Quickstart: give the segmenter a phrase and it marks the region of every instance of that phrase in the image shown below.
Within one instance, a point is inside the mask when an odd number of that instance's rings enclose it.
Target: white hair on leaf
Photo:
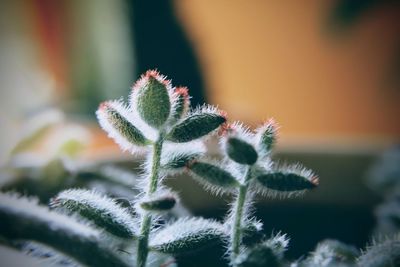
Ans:
[[[112,124],[109,119],[108,108],[116,111],[121,117],[132,125],[142,135],[149,140],[154,141],[154,133],[151,131],[143,132],[143,127],[140,127],[140,122],[138,126],[139,120],[136,120],[132,113],[121,100],[106,101],[102,103],[96,113],[99,122],[102,129],[106,131],[111,138],[120,146],[122,150],[127,151],[134,153],[145,150],[147,148],[144,146],[140,146],[131,142],[116,129]]]
[[[251,185],[256,191],[264,196],[272,198],[278,198],[282,199],[287,198],[302,196],[306,191],[315,187],[319,185],[319,178],[311,170],[304,167],[301,164],[298,163],[289,165],[285,164],[273,164],[270,170],[265,173],[266,174],[259,173],[259,176],[255,179],[257,183],[252,183]],[[260,179],[263,175],[279,176],[283,178],[280,179],[274,178],[275,179],[273,183],[270,187],[264,184]],[[296,185],[292,184],[294,176],[296,179]],[[285,177],[289,177],[289,176],[293,177],[287,181]]]
[[[174,91],[170,99],[171,99],[171,112],[169,120],[169,126],[172,126],[180,121],[186,117],[189,111],[190,105],[190,98],[191,98],[188,92],[188,88],[184,87],[175,87],[173,91]]]
[[[144,130],[143,131],[151,133],[152,132],[157,132],[157,130],[147,124],[141,117],[138,112],[138,102],[140,91],[149,83],[150,79],[154,79],[165,87],[167,91],[169,97],[169,101],[171,105],[170,108],[169,117],[167,120],[167,124],[171,120],[172,112],[177,96],[175,92],[175,88],[172,85],[171,80],[168,80],[166,76],[161,74],[156,70],[149,70],[141,76],[132,87],[131,92],[129,96],[129,103],[130,109],[135,119],[138,123]],[[155,138],[151,140],[156,140]],[[163,126],[167,127],[168,125]]]
[[[173,254],[186,253],[190,251],[199,249],[200,248],[222,240],[226,235],[223,226],[218,222],[201,218],[183,218],[179,219],[173,223],[168,225],[153,234],[148,246],[153,250]]]
[[[94,228],[88,223],[84,221],[79,221],[74,217],[68,216],[49,210],[49,207],[40,206],[38,199],[34,198],[21,197],[19,194],[13,193],[0,193],[0,209],[17,215],[20,214],[24,217],[29,218],[34,221],[39,220],[44,222],[51,226],[54,231],[60,231],[71,232],[79,236],[96,239],[101,237],[101,231]]]
[[[96,224],[99,222],[112,232],[117,235],[128,236],[135,236],[138,231],[137,227],[133,222],[133,216],[131,215],[129,210],[121,206],[113,199],[94,190],[78,189],[71,189],[60,192],[56,197],[52,199],[51,204],[52,208],[64,208],[79,212],[80,209],[85,210],[89,210],[93,212],[94,220]]]
[[[185,171],[186,165],[190,163],[190,161],[205,155],[206,151],[206,148],[204,144],[201,140],[195,140],[190,142],[190,145],[186,144],[178,143],[174,143],[168,142],[164,143],[161,158],[161,171],[162,171],[169,175],[175,175],[181,173]]]
[[[270,118],[270,119],[260,126],[255,130],[255,145],[259,150],[259,152],[261,152],[260,150],[270,150],[276,141],[278,137],[278,131],[280,127],[273,118]],[[266,137],[269,139],[270,144],[263,144],[264,140],[262,139]],[[268,154],[270,151],[264,151],[264,152]],[[262,147],[266,145],[269,147]]]
[[[218,161],[212,158],[203,158],[197,161],[195,160],[193,164],[197,163],[210,165],[209,171],[212,172],[211,168],[216,168],[222,172],[221,175],[229,177],[223,178],[222,184],[218,182],[220,178],[212,177],[212,173],[205,175],[201,175],[193,171],[191,165],[188,166],[189,174],[191,174],[195,181],[202,185],[205,189],[213,194],[218,195],[225,193],[230,193],[235,192],[239,182],[236,177],[231,174],[230,172],[225,169],[225,161],[223,162]]]
[[[236,121],[232,123],[225,126],[224,131],[222,135],[222,138],[220,138],[219,144],[222,152],[223,151],[226,155],[228,149],[227,148],[227,142],[232,138],[238,139],[245,143],[246,143],[254,148],[254,134],[250,129],[250,128],[246,126],[242,123],[238,121]]]

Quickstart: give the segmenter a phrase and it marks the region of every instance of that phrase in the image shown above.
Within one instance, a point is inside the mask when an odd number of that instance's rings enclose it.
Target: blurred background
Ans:
[[[173,84],[188,86],[192,97],[192,105],[211,103],[228,112],[230,120],[241,120],[253,127],[272,117],[281,125],[275,158],[283,161],[300,162],[316,171],[321,181],[321,187],[300,199],[282,200],[260,200],[257,215],[264,220],[265,231],[286,231],[292,239],[289,255],[294,258],[313,248],[317,241],[326,238],[335,238],[362,247],[369,238],[377,222],[373,209],[383,196],[372,191],[365,178],[386,149],[393,150],[400,140],[400,1],[381,0],[279,1],[178,0],[174,1],[78,0],[38,0],[12,1],[2,0],[0,6],[0,165],[8,169],[42,164],[63,153],[82,161],[129,162],[133,157],[121,152],[97,125],[94,114],[101,101],[128,96],[132,84],[146,69],[155,68],[173,80]],[[226,210],[228,198],[212,197],[186,176],[167,181],[181,193],[184,204],[196,215],[221,218]],[[11,175],[2,175],[1,184],[9,183]],[[400,165],[398,156],[392,165]]]

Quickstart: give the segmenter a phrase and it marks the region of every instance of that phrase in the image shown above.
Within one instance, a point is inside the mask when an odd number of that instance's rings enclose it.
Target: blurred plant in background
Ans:
[[[388,236],[398,234],[400,230],[400,147],[397,146],[385,151],[378,159],[368,172],[367,181],[368,185],[375,193],[380,195],[383,201],[375,210],[375,214],[377,219],[377,224],[373,234],[378,237],[383,236]]]
[[[95,187],[100,191],[105,191],[122,197],[132,195],[131,187],[136,179],[133,174],[111,165],[98,166],[102,161],[101,157],[96,159],[92,156],[90,151],[94,141],[92,132],[87,125],[66,119],[63,113],[59,110],[49,109],[34,116],[23,124],[19,131],[19,139],[9,153],[2,164],[0,184],[2,190],[10,189],[24,194],[37,196],[42,203],[47,203],[49,199],[62,189],[67,187],[74,186],[78,187],[83,186]]]

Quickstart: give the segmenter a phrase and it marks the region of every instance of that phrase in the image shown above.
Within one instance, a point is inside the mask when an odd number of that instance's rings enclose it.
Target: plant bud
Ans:
[[[131,96],[132,106],[136,108],[139,115],[148,125],[158,129],[164,125],[169,117],[171,109],[170,93],[171,87],[170,82],[166,80],[164,76],[160,75],[157,71],[151,70],[146,72],[133,87],[133,91]]]
[[[273,119],[270,119],[262,126],[256,130],[256,134],[258,141],[257,147],[261,154],[266,155],[270,152],[274,145],[276,141],[277,137],[277,131],[278,127],[276,123]]]

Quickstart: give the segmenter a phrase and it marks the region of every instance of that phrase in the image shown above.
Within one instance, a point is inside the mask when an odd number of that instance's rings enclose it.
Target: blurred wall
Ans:
[[[197,97],[196,103],[202,102],[203,77],[205,81],[207,101],[216,104],[227,111],[231,120],[242,120],[253,126],[272,116],[281,124],[280,146],[293,150],[297,147],[307,150],[312,146],[327,151],[339,148],[349,149],[386,146],[400,140],[399,107],[400,78],[400,5],[378,4],[395,1],[388,0],[366,0],[370,7],[375,2],[375,7],[366,10],[352,26],[343,31],[333,31],[327,23],[339,2],[360,3],[364,1],[339,0],[319,1],[315,0],[299,1],[226,0],[156,1],[100,0],[72,1],[32,0],[19,1],[5,0],[0,2],[0,125],[4,130],[0,150],[18,135],[17,122],[25,115],[51,105],[61,108],[71,114],[84,114],[93,116],[99,102],[128,94],[130,85],[144,69],[157,67],[179,85],[187,85]],[[397,55],[398,64],[397,79],[392,77]],[[185,41],[187,33],[196,52]],[[198,73],[197,60],[202,73]],[[150,34],[158,31],[164,34]],[[174,10],[179,20],[173,16]],[[153,12],[155,6],[160,8]]]
[[[383,6],[365,13],[356,24],[343,33],[330,31],[326,25],[336,2],[312,0],[304,1],[229,1],[193,0],[191,1],[175,1],[178,14],[187,30],[200,57],[210,101],[226,110],[232,120],[242,120],[254,125],[270,117],[274,117],[281,126],[281,143],[319,142],[335,147],[340,144],[367,145],[399,141],[400,133],[399,115],[400,111],[400,83],[389,83],[393,58],[400,46],[400,23],[395,24],[400,16],[399,6]]]

